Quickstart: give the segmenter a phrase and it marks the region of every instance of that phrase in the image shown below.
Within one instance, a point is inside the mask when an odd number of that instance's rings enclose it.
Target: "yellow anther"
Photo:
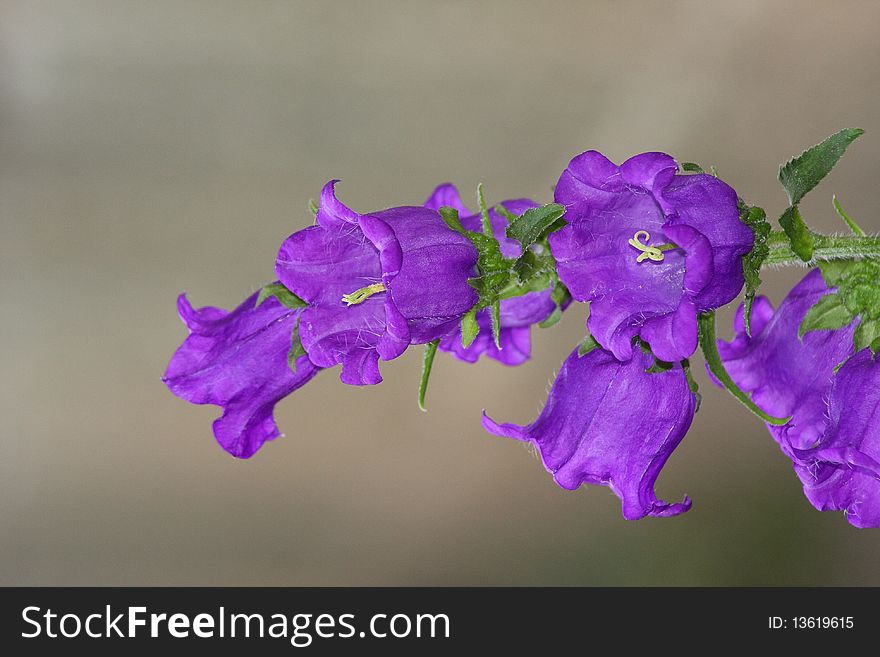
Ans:
[[[650,239],[650,234],[644,230],[638,230],[632,238],[628,240],[629,244],[641,252],[636,261],[639,263],[647,259],[657,262],[663,261],[664,255],[662,251],[658,248],[647,244]],[[644,239],[644,243],[640,240]]]
[[[374,294],[385,291],[385,287],[383,283],[377,283],[359,289],[349,294],[342,295],[342,301],[348,306],[359,304],[363,302],[368,298]]]

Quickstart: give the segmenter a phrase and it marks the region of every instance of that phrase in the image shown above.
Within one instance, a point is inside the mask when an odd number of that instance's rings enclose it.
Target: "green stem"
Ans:
[[[699,341],[707,364],[710,371],[723,386],[729,392],[747,408],[764,421],[770,424],[778,426],[786,424],[792,418],[779,418],[769,415],[754,403],[749,396],[736,385],[726,370],[718,352],[715,330],[715,312],[702,313],[699,317]]]
[[[813,262],[851,259],[859,257],[880,258],[880,235],[824,235],[814,233],[813,256]],[[783,231],[772,231],[766,242],[770,252],[761,267],[771,266],[802,265],[806,264],[793,251],[788,237]]]

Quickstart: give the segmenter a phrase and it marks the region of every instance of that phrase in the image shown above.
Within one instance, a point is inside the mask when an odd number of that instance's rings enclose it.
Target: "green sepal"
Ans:
[[[478,292],[480,299],[478,304],[480,309],[489,306],[500,297],[501,293],[509,282],[514,261],[504,257],[500,249],[500,245],[494,237],[485,234],[467,230],[461,224],[457,210],[447,207],[441,207],[440,213],[444,221],[451,229],[468,238],[477,250],[478,255],[477,266],[479,276],[469,279],[468,283]]]
[[[440,340],[438,339],[426,344],[424,354],[422,371],[420,381],[418,397],[418,404],[421,411],[426,411],[425,402],[425,397],[434,359],[439,345]]]
[[[694,377],[691,369],[689,359],[683,359],[680,363],[687,380],[689,389],[694,396],[695,400],[695,413],[699,412],[702,400],[702,396],[699,390],[699,386]]]
[[[562,316],[563,308],[571,298],[570,293],[565,285],[557,278],[556,282],[551,293],[551,299],[555,304],[555,308],[549,316],[538,324],[540,328],[548,328],[559,322]]]
[[[754,300],[758,289],[762,281],[760,277],[760,270],[769,253],[768,238],[771,232],[771,227],[762,208],[755,206],[750,207],[739,201],[740,221],[747,225],[754,235],[753,247],[750,252],[742,258],[742,267],[745,284],[744,317],[746,332],[751,337],[751,314]]]
[[[839,283],[848,273],[855,261],[841,260],[832,260],[828,261],[819,261],[817,265],[827,286],[832,287],[836,287]]]
[[[500,335],[501,326],[500,323],[500,300],[495,299],[490,308],[491,329],[494,343],[497,349],[501,350]]]
[[[288,365],[292,372],[296,373],[297,369],[296,361],[302,356],[306,355],[306,351],[303,347],[298,334],[299,321],[299,317],[297,317],[296,323],[292,331],[291,342],[291,346],[288,353]]]
[[[539,241],[553,229],[564,227],[564,221],[560,221],[565,211],[565,206],[553,203],[547,205],[528,209],[521,215],[511,220],[506,229],[506,237],[520,241],[524,255],[531,246]]]
[[[808,311],[799,326],[798,336],[801,340],[806,333],[816,330],[833,330],[843,328],[852,322],[854,318],[853,313],[848,310],[840,294],[829,294],[822,297]]]
[[[270,297],[274,297],[284,306],[291,309],[302,308],[309,304],[292,292],[282,284],[276,282],[265,286],[261,289],[256,302],[255,307],[259,307],[264,301]]]
[[[479,332],[479,326],[476,319],[476,314],[477,310],[475,306],[463,316],[461,322],[461,343],[464,348],[468,348],[473,342]]]
[[[863,318],[858,325],[854,333],[853,340],[854,351],[857,352],[867,347],[872,347],[876,343],[880,345],[880,320],[865,319]]]
[[[853,234],[859,236],[866,236],[865,232],[843,209],[835,194],[832,198],[832,204],[837,214],[848,226]]]
[[[775,426],[781,426],[790,421],[792,417],[782,418],[771,416],[756,405],[746,393],[736,385],[725,368],[718,352],[715,329],[715,311],[698,315],[699,337],[699,343],[709,370],[724,388],[754,414],[766,422]]]
[[[654,362],[650,367],[645,370],[645,372],[651,374],[667,372],[673,368],[674,364],[670,362],[660,360],[655,357]]]
[[[319,209],[319,207],[317,203],[314,199],[310,199],[308,203],[308,210],[314,220],[316,220]]]
[[[698,164],[691,162],[683,162],[679,164],[679,168],[682,172],[687,173],[704,173],[704,169]]]
[[[836,133],[780,166],[778,177],[788,196],[790,205],[794,206],[830,172],[850,144],[865,131],[858,128],[847,128]]]
[[[842,326],[846,326],[856,316],[862,318],[854,336],[854,345],[857,351],[870,345],[880,333],[880,272],[880,261],[867,258],[859,260],[842,260],[817,263],[827,286],[837,288],[836,294],[825,296],[819,301],[840,306],[837,311],[841,318]],[[832,297],[835,301],[824,301]],[[832,326],[829,328],[840,328],[840,326]]]
[[[494,230],[492,226],[488,208],[485,201],[484,196],[482,183],[479,183],[477,187],[477,194],[478,206],[480,211],[481,217],[482,233],[490,238],[494,238]]]
[[[582,357],[586,355],[595,349],[599,348],[599,344],[592,335],[588,335],[580,344],[578,348],[578,356]]]
[[[880,319],[880,265],[880,261],[872,259],[864,259],[852,262],[838,282],[838,293],[847,309],[854,315],[858,315],[870,319]]]
[[[801,216],[797,205],[793,205],[786,209],[779,220],[780,224],[790,241],[793,252],[804,262],[808,262],[812,259],[815,239],[813,233],[808,229]]]

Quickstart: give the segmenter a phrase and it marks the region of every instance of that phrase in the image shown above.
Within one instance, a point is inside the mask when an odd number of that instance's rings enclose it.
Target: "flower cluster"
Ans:
[[[671,503],[658,499],[654,485],[663,466],[686,434],[701,403],[689,360],[701,346],[712,378],[765,420],[771,434],[792,464],[810,502],[819,510],[843,510],[852,525],[880,527],[880,369],[875,356],[880,346],[880,292],[872,277],[875,264],[863,233],[850,252],[823,259],[821,237],[804,230],[794,194],[781,232],[772,234],[760,208],[748,207],[728,184],[694,166],[657,152],[639,154],[618,165],[594,150],[574,157],[556,183],[554,203],[543,206],[529,199],[512,199],[487,208],[479,189],[479,209],[469,210],[452,184],[439,185],[421,206],[402,206],[360,215],[337,199],[334,180],[323,187],[313,225],[292,234],[281,244],[275,264],[275,280],[231,312],[211,307],[194,309],[182,294],[177,308],[190,333],[171,360],[163,381],[175,395],[193,403],[222,406],[213,430],[220,445],[235,457],[247,458],[280,434],[272,416],[275,404],[311,380],[319,371],[340,365],[340,380],[353,386],[381,383],[380,362],[398,358],[412,345],[427,345],[420,399],[437,349],[471,364],[484,355],[510,367],[530,358],[533,325],[551,326],[573,301],[589,305],[586,339],[564,361],[540,416],[528,425],[497,422],[484,413],[483,426],[489,433],[533,444],[557,485],[572,490],[584,484],[607,486],[620,498],[625,519],[678,515],[692,508],[688,496]],[[776,310],[756,290],[762,264],[783,264],[785,257],[823,261],[823,271],[811,271]],[[746,288],[746,299],[737,312],[732,342],[715,341],[714,310],[732,302]],[[803,171],[822,172],[809,150]],[[802,171],[789,177],[804,188]]]

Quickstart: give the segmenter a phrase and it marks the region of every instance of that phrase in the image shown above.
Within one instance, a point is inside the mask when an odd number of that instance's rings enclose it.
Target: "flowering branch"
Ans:
[[[620,499],[625,519],[677,516],[692,508],[689,497],[666,503],[653,490],[661,468],[688,431],[701,400],[690,359],[699,347],[712,378],[761,420],[791,462],[811,503],[820,510],[842,510],[854,527],[880,527],[880,426],[872,420],[880,409],[880,235],[866,233],[833,198],[833,206],[852,234],[824,235],[809,229],[800,213],[799,201],[819,184],[862,131],[852,128],[840,131],[781,166],[778,177],[790,201],[775,230],[761,207],[748,205],[716,173],[657,152],[639,154],[618,165],[594,150],[575,156],[557,180],[552,204],[513,198],[488,207],[480,184],[475,212],[467,207],[452,184],[439,185],[424,203],[362,214],[341,203],[331,180],[310,208],[316,222],[284,240],[275,263],[276,279],[231,311],[210,307],[194,309],[182,295],[177,308],[190,333],[170,362],[163,380],[174,394],[193,403],[222,406],[213,431],[220,445],[235,457],[247,458],[280,434],[272,415],[275,404],[325,370],[339,365],[343,384],[374,385],[382,382],[379,363],[397,358],[413,345],[425,345],[417,402],[423,411],[430,376],[438,351],[472,364],[484,356],[514,367],[530,358],[532,326],[552,327],[573,304],[589,304],[586,336],[564,361],[540,416],[529,424],[499,423],[484,414],[483,426],[489,433],[531,443],[558,485],[573,490],[584,484],[609,486]],[[807,266],[811,270],[776,309],[760,293],[762,270],[785,265]],[[743,294],[729,343],[716,338],[716,312]]]

